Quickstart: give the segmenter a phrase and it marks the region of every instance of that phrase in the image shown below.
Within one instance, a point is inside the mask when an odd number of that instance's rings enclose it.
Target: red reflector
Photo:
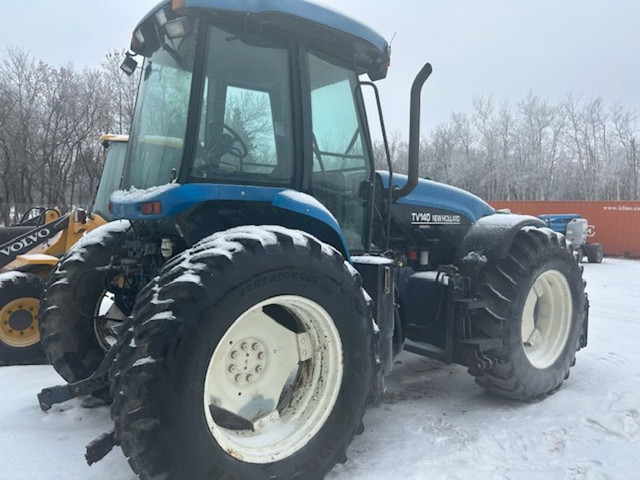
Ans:
[[[113,203],[109,202],[108,209],[109,213],[114,213],[115,210],[114,207]]]
[[[161,202],[147,202],[149,203],[144,203],[140,205],[140,210],[143,215],[158,215],[162,213],[162,206]]]
[[[184,8],[185,4],[185,0],[172,0],[172,9],[175,11]]]
[[[418,258],[418,252],[416,251],[410,251],[409,253],[408,251],[407,257],[409,261],[416,261]]]

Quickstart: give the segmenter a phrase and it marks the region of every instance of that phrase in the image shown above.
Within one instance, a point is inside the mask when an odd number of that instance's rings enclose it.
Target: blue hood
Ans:
[[[483,200],[476,196],[464,190],[448,185],[425,179],[420,179],[417,186],[410,195],[399,199],[394,203],[401,205],[412,205],[424,207],[429,207],[453,212],[465,216],[473,223],[477,222],[480,218],[494,214],[495,210]],[[393,186],[401,187],[406,183],[407,179],[405,175],[393,174]],[[385,188],[389,188],[389,172],[379,170],[378,174],[381,178]]]

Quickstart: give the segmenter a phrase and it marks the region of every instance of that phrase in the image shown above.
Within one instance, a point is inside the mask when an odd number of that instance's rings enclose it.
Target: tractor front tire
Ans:
[[[30,273],[14,272],[0,273],[0,366],[23,365],[30,365],[46,363],[46,357],[42,348],[38,326],[38,318],[41,294],[44,286],[44,281],[39,277]]]
[[[517,234],[506,259],[487,265],[481,273],[477,293],[489,304],[477,314],[472,326],[476,336],[502,340],[503,346],[486,352],[484,366],[470,366],[470,373],[476,377],[476,382],[489,392],[506,398],[529,401],[551,394],[561,386],[575,362],[575,353],[583,343],[586,301],[581,269],[566,246],[565,238],[546,228],[525,227]]]
[[[589,244],[585,245],[586,254],[589,263],[602,263],[604,257],[604,253],[602,245],[598,243]]]
[[[355,434],[363,432],[362,419],[373,385],[375,362],[372,315],[357,273],[336,250],[303,233],[276,227],[240,227],[208,237],[167,263],[159,276],[140,293],[133,313],[134,325],[122,342],[111,373],[112,413],[116,434],[133,470],[143,479],[320,479],[337,463],[346,461],[345,451]]]
[[[41,307],[40,330],[44,349],[49,361],[55,369],[67,382],[72,383],[88,378],[99,366],[109,347],[109,343],[101,323],[99,308],[110,283],[118,275],[114,272],[97,269],[107,265],[118,248],[122,238],[129,226],[129,222],[112,222],[96,229],[84,237],[67,252],[47,281]]]

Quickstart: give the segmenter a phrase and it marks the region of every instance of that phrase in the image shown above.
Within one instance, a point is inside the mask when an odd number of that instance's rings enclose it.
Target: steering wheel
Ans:
[[[207,150],[207,157],[213,161],[215,166],[226,162],[221,162],[221,158],[225,155],[229,155],[236,158],[241,161],[248,155],[248,148],[239,134],[227,124],[223,123],[221,131],[213,127],[213,122],[209,122],[209,133],[213,141],[213,146]],[[227,164],[236,167],[238,166],[231,164]]]

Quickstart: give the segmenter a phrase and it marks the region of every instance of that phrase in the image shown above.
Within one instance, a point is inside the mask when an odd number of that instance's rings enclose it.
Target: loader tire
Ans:
[[[582,270],[566,247],[565,238],[546,228],[526,227],[518,233],[505,259],[488,265],[481,272],[477,294],[489,304],[475,316],[473,327],[476,336],[502,340],[503,346],[485,353],[484,366],[471,366],[470,373],[476,377],[476,382],[489,392],[506,398],[529,401],[546,396],[558,389],[569,375],[569,370],[575,363],[575,353],[585,341],[586,298]]]
[[[276,227],[241,227],[210,236],[169,262],[158,277],[140,292],[133,315],[135,327],[127,332],[111,371],[112,414],[117,438],[134,471],[143,479],[253,479],[320,479],[337,463],[346,461],[345,451],[355,434],[363,432],[362,420],[374,380],[375,360],[371,309],[362,289],[359,275],[336,250],[303,233]]]
[[[119,249],[122,238],[129,226],[129,222],[112,222],[96,229],[84,237],[71,248],[61,260],[47,281],[41,305],[40,326],[43,347],[49,361],[58,373],[70,384],[88,377],[98,368],[109,347],[110,342],[103,324],[104,318],[99,316],[98,310],[107,290],[118,273],[97,269],[108,265],[112,257]]]
[[[0,275],[0,366],[23,365],[33,365],[46,363],[46,357],[42,348],[38,326],[38,318],[40,298],[45,282],[39,277],[33,274],[18,272],[7,272]]]

